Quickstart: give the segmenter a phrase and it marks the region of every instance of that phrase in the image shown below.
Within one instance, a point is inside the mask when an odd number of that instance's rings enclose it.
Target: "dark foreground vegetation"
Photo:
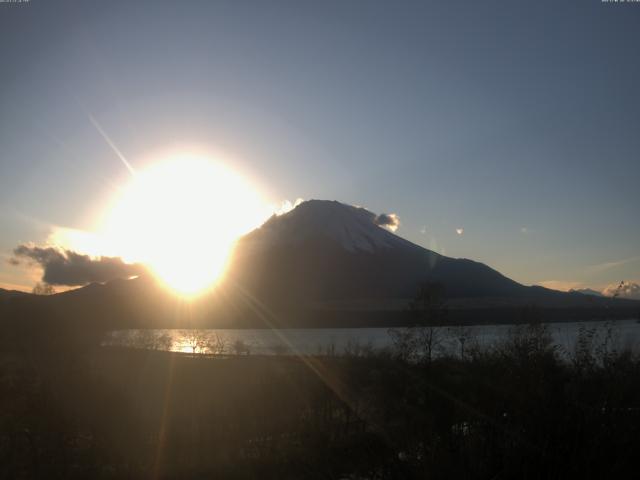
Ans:
[[[231,478],[325,479],[366,478],[618,478],[636,475],[640,448],[640,358],[614,349],[607,335],[597,338],[585,329],[574,352],[557,352],[542,325],[524,327],[502,344],[485,352],[469,346],[453,358],[430,358],[424,352],[432,339],[427,328],[417,328],[396,332],[396,349],[378,354],[366,349],[354,349],[345,357],[244,357],[220,358],[98,346],[101,333],[76,324],[48,329],[23,320],[3,327],[0,373],[0,478],[178,479]]]

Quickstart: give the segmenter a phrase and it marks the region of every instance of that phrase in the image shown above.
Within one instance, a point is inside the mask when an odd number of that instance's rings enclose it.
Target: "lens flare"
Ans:
[[[115,202],[104,223],[105,234],[111,250],[120,252],[125,260],[145,263],[164,283],[180,294],[192,296],[212,287],[224,274],[234,244],[238,237],[258,226],[265,218],[265,206],[257,192],[241,177],[225,167],[203,158],[181,157],[158,163],[136,173]]]

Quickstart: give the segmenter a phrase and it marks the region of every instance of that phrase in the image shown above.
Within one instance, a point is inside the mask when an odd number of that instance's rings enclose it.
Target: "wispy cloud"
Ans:
[[[640,256],[636,256],[616,261],[608,262],[592,265],[586,268],[587,271],[592,274],[596,273],[600,273],[607,270],[625,265],[631,263],[640,261]]]

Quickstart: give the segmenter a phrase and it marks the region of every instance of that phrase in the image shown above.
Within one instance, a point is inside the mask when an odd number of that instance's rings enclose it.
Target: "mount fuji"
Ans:
[[[427,280],[442,283],[448,297],[507,297],[538,294],[545,289],[523,286],[485,265],[471,260],[450,258],[426,249],[400,237],[378,225],[377,215],[363,208],[348,205],[335,201],[311,200],[301,204],[286,214],[272,217],[263,225],[240,240],[236,249],[231,274],[236,280],[261,297],[277,303],[296,301],[309,302],[336,300],[410,298],[414,295],[419,283]]]

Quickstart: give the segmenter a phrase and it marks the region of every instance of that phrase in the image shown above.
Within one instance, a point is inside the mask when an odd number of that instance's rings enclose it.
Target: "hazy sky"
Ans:
[[[44,243],[53,226],[87,229],[128,173],[89,119],[92,115],[135,168],[166,151],[195,146],[217,154],[254,183],[273,202],[298,198],[335,199],[400,216],[399,235],[451,256],[477,259],[526,284],[554,281],[600,287],[622,280],[640,280],[640,56],[640,3],[609,4],[596,0],[564,1],[381,2],[346,0],[337,2],[151,1],[34,1],[18,4],[0,3],[0,59],[2,63],[0,98],[0,284],[30,286],[36,278],[5,261],[21,242]]]

